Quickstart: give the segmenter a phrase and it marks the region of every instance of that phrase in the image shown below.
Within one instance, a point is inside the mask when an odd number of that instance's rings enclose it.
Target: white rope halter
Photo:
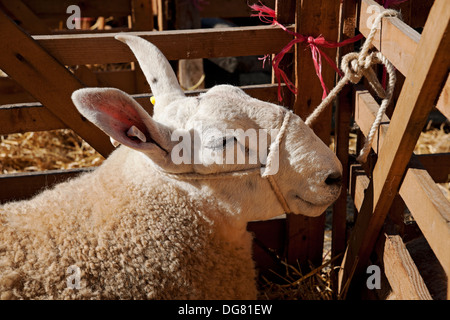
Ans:
[[[274,158],[279,155],[280,145],[284,136],[292,113],[291,111],[287,111],[284,116],[283,120],[276,138],[271,144],[269,148],[269,153],[267,157],[266,165],[258,167],[242,170],[204,174],[200,174],[195,172],[183,173],[169,173],[162,170],[157,166],[158,170],[166,176],[170,177],[176,180],[209,180],[220,179],[241,178],[260,173],[260,177],[267,179],[278,201],[283,209],[287,213],[292,213],[279,187],[274,178],[275,172],[274,173],[273,164],[274,162],[279,160]]]
[[[305,122],[309,127],[316,120],[321,112],[331,103],[346,84],[350,81],[356,85],[364,75],[378,96],[383,99],[380,107],[367,137],[364,145],[357,160],[362,163],[366,162],[375,136],[376,131],[380,124],[383,115],[392,98],[393,93],[396,81],[396,75],[395,68],[385,56],[380,52],[375,52],[369,53],[370,48],[378,27],[383,17],[394,17],[399,16],[399,12],[392,10],[385,10],[378,15],[374,21],[372,28],[360,52],[353,52],[346,55],[342,58],[341,68],[344,73],[344,77],[340,80],[330,93],[308,117]],[[371,67],[372,65],[381,63],[385,66],[389,77],[386,91],[383,89]]]

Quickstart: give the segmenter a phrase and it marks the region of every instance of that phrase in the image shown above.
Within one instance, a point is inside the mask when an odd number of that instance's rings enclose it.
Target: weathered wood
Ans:
[[[248,1],[224,0],[219,1],[209,1],[204,4],[200,6],[200,13],[202,17],[219,18],[228,18],[249,17],[252,12],[248,5]],[[274,0],[265,0],[264,4],[270,8],[274,8]],[[282,2],[293,2],[291,1],[286,1],[286,0]]]
[[[448,175],[450,171],[450,154],[437,154],[433,155],[412,156],[411,164],[407,171],[399,190],[400,195],[408,207],[423,233],[429,242],[445,271],[449,274],[450,268],[450,254],[448,246],[450,242],[450,204],[435,183],[430,175],[427,171],[436,172],[436,180],[443,179],[448,180]],[[363,133],[367,134],[370,129],[370,124],[375,118],[377,109],[373,107],[377,104],[367,91],[357,93],[355,120]],[[364,182],[365,177],[356,177],[356,185],[354,195],[355,206],[360,210],[364,196],[363,190],[368,189],[368,182]],[[382,146],[386,138],[389,121],[385,116],[383,127],[378,134],[379,140],[379,144]],[[424,169],[417,163],[417,160],[422,161],[426,169]],[[374,148],[375,152],[378,152],[378,148]]]
[[[20,0],[11,1],[9,0],[1,0],[0,4],[14,19],[17,24],[32,34],[48,34],[50,30],[46,24],[37,16]]]
[[[284,25],[288,25],[295,24],[296,14],[296,1],[286,1],[276,0],[274,10],[275,8],[276,18],[278,22]],[[292,79],[295,77],[293,60],[295,60],[293,52],[289,52],[285,54],[283,60],[279,64],[279,68],[283,70],[290,79]],[[289,90],[285,90],[282,94],[283,101],[278,103],[283,105],[292,110],[295,99],[295,95]],[[276,75],[272,68],[272,83],[277,83]],[[277,54],[272,54],[272,58],[273,60]]]
[[[316,265],[320,265],[322,260],[325,215],[315,218],[307,218],[296,215],[288,215],[288,227],[287,231],[288,241],[288,262],[295,263],[297,259],[303,262],[310,260]],[[339,12],[340,2],[332,0],[323,0],[321,1],[297,1],[296,16],[296,32],[308,36],[316,37],[322,35],[328,40],[337,42],[339,30]],[[293,109],[295,113],[305,119],[321,101],[322,95],[322,88],[319,81],[316,77],[310,50],[305,48],[305,44],[298,44],[295,49],[295,84],[298,90]],[[330,141],[331,119],[331,108],[321,114],[319,118],[313,126],[313,131],[328,145]],[[322,71],[324,80],[329,89],[334,86],[335,71],[330,67],[325,65]],[[336,49],[324,49],[325,53],[334,61],[336,55]]]
[[[63,123],[52,113],[40,103],[30,103],[25,105],[0,106],[0,134],[21,133],[28,132],[52,130],[66,128],[67,126]]]
[[[449,246],[450,240],[450,203],[445,197],[426,171],[421,168],[410,168],[406,174],[399,192],[401,196],[407,205],[413,216],[448,276],[450,276],[450,250]]]
[[[187,90],[196,86],[200,89],[205,87],[204,85],[204,81],[201,81],[202,77],[204,80],[203,59],[181,59],[178,63],[178,77],[181,87]],[[175,28],[179,30],[192,29],[201,29],[201,19],[199,10],[193,2],[181,0],[175,0]]]
[[[77,1],[69,0],[47,1],[37,0],[22,0],[25,5],[37,16],[41,19],[48,25],[51,27],[56,28],[61,20],[65,24],[66,20],[71,15],[66,13],[67,8],[71,5],[79,5],[82,17],[93,17],[104,16],[106,17],[113,16],[117,18],[126,17],[131,14],[131,1],[117,0],[109,0],[106,2],[102,0]]]
[[[387,213],[397,191],[417,140],[442,86],[446,80],[450,63],[448,53],[450,49],[449,32],[450,9],[445,0],[436,0],[429,17],[411,64],[388,131],[373,172],[373,178],[369,187],[370,193],[365,198],[349,243],[340,273],[340,290],[342,290],[353,272],[358,276],[362,274],[363,268],[367,262]]]
[[[409,68],[413,60],[421,35],[398,18],[383,18],[382,22],[382,26],[377,32],[374,38],[373,45],[387,57],[391,62],[402,74],[406,76]],[[376,16],[385,9],[373,0],[361,0],[360,18],[359,25],[359,30],[363,35],[367,37],[370,31],[371,24]]]
[[[335,114],[335,152],[343,167],[342,184],[343,185],[340,196],[333,205],[332,236],[332,246],[331,255],[334,257],[345,251],[345,247],[347,242],[347,190],[349,179],[349,137],[351,125],[353,98],[353,87],[347,84],[340,93],[337,101]],[[340,24],[339,41],[342,41],[355,35],[356,19],[356,0],[347,0],[342,2],[340,13]],[[354,50],[354,45],[349,45],[338,49],[338,60],[346,54]],[[336,264],[340,263],[339,259]]]
[[[156,45],[164,54],[170,60],[218,57],[258,55],[277,53],[291,40],[292,36],[280,29],[272,26],[257,26],[253,27],[219,28],[194,30],[175,30],[155,32],[144,31],[126,33],[128,34],[140,36]],[[115,33],[101,34],[85,34],[38,36],[33,37],[41,46],[61,63],[65,65],[95,64],[116,63],[136,61],[134,56],[127,46],[114,38]]]
[[[382,258],[384,270],[386,276],[393,291],[396,300],[431,300],[432,298],[416,266],[400,236],[384,234],[379,252],[379,254]]]
[[[71,128],[100,153],[105,156],[109,154],[113,149],[107,136],[102,131],[82,117],[73,105],[70,97],[73,92],[78,89],[83,87],[83,84],[44,50],[30,37],[17,27],[12,20],[0,10],[0,42],[9,44],[3,47],[2,53],[0,56],[0,68],[5,71],[8,75],[17,81],[20,85],[48,108],[56,116],[66,125]]]
[[[0,105],[17,103],[24,102],[33,102],[37,100],[29,94],[12,79],[8,77],[0,77]]]
[[[436,107],[446,118],[450,120],[450,75],[449,77],[448,75],[447,80],[441,93],[437,104]]]
[[[152,0],[131,0],[132,18],[132,30],[137,31],[152,31],[154,27],[153,15]]]
[[[27,199],[48,188],[56,184],[84,173],[92,171],[95,168],[82,168],[78,169],[58,170],[51,170],[44,172],[36,172],[20,173],[4,174],[0,175],[0,203],[5,203],[10,201],[14,201]]]

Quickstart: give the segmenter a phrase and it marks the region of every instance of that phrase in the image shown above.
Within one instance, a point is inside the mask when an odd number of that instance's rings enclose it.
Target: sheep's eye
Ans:
[[[233,143],[237,142],[237,138],[234,136],[232,137],[223,137],[222,144],[222,148],[224,148],[228,145],[227,144],[234,142]]]

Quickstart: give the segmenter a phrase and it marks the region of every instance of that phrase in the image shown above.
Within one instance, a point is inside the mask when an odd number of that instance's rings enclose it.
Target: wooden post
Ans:
[[[332,247],[331,256],[334,257],[345,251],[346,241],[347,191],[349,180],[349,144],[350,124],[352,113],[353,87],[351,84],[344,87],[338,98],[335,115],[335,152],[343,167],[342,185],[343,185],[341,193],[339,197],[333,206],[332,235]],[[356,19],[356,6],[357,4],[355,0],[347,0],[342,3],[341,12],[339,42],[352,37],[355,35]],[[338,49],[338,61],[347,53],[354,51],[354,45],[349,45]],[[340,263],[340,260],[335,263]]]
[[[288,242],[287,259],[289,263],[296,263],[297,260],[302,263],[310,261],[315,265],[320,265],[322,261],[323,249],[325,215],[315,218],[310,218],[297,215],[287,215],[287,230]],[[320,1],[296,1],[296,32],[308,36],[317,37],[322,34],[327,40],[334,41],[338,40],[339,9],[340,1],[328,0]],[[321,101],[322,95],[322,88],[316,74],[311,56],[311,51],[303,44],[297,44],[295,50],[295,83],[298,90],[293,109],[295,113],[305,119]],[[313,126],[313,130],[327,145],[330,141],[331,117],[331,107],[324,112]],[[334,84],[335,71],[330,67],[324,64],[323,69],[323,77],[328,88],[332,88]],[[333,61],[336,56],[336,49],[322,49]]]
[[[179,60],[178,69],[178,76],[181,87],[187,90],[195,86],[199,89],[204,88],[204,81],[200,82],[204,74],[203,65],[203,59],[183,59]],[[201,17],[198,9],[193,2],[181,0],[175,0],[175,7],[176,14],[175,23],[175,28],[180,30],[187,29],[201,29]]]
[[[71,94],[76,90],[85,86],[62,65],[50,55],[33,39],[21,30],[17,26],[4,12],[0,10],[0,41],[5,44],[0,57],[0,69],[2,69],[32,95],[41,102],[68,127],[72,129],[101,154],[106,157],[113,149],[108,136],[78,113],[71,100]]]
[[[285,1],[277,0],[275,3],[275,7],[276,17],[277,21],[286,26],[291,24],[295,24],[296,8],[296,0],[289,1]],[[280,63],[279,67],[288,75],[290,79],[295,75],[293,71],[294,67],[292,63],[294,59],[294,53],[288,52]],[[294,95],[291,91],[287,89],[282,91],[283,100],[281,104],[292,110],[295,98]],[[272,71],[272,83],[276,83],[275,75]],[[271,56],[274,58],[275,54]]]
[[[432,8],[410,67],[386,136],[373,172],[373,176],[362,205],[361,210],[347,248],[339,278],[339,292],[345,294],[345,288],[354,274],[355,280],[360,280],[385,218],[395,196],[399,190],[402,179],[418,138],[430,112],[447,78],[450,61],[448,54],[450,47],[450,29],[449,25],[450,17],[450,8],[445,0],[436,0]]]

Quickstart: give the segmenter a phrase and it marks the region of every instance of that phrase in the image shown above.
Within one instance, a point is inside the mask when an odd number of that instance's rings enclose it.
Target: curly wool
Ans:
[[[218,223],[214,218],[218,213],[218,207],[210,200],[192,197],[158,174],[148,166],[145,174],[136,175],[135,168],[125,163],[134,157],[126,157],[128,150],[120,147],[100,168],[92,172],[48,190],[30,200],[7,204],[0,208],[0,299],[252,299],[256,298],[255,273],[254,264],[251,258],[251,238],[248,232],[241,243],[231,243],[220,237]],[[81,269],[81,289],[70,289],[67,284],[69,266],[75,266]]]

